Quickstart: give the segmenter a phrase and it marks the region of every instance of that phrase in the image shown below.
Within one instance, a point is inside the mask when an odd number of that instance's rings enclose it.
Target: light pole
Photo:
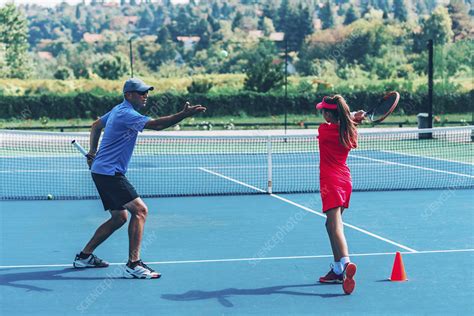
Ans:
[[[131,35],[129,39],[129,52],[130,64],[131,76],[133,79],[133,48],[132,41],[138,36],[134,35]]]
[[[283,42],[284,40],[284,50],[285,48],[284,57],[284,92],[285,90],[284,97],[285,106],[284,119],[284,124],[285,136],[287,132],[287,114],[288,92],[287,90],[288,86],[288,41],[287,34],[283,32],[275,32],[269,35],[271,36],[269,37],[271,41],[279,42]]]

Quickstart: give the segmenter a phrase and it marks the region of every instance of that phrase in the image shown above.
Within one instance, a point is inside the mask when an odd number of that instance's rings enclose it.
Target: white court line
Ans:
[[[365,230],[344,222],[343,225],[356,230],[370,236],[383,241],[401,248],[411,252],[418,252],[418,251],[388,239],[372,233]],[[212,174],[230,181],[239,184],[257,191],[262,193],[266,193],[266,191],[248,184],[226,176],[221,174],[204,168],[200,168],[201,170]],[[311,213],[315,214],[324,218],[327,217],[323,214],[307,207],[284,198],[278,195],[274,194],[270,194],[270,196],[278,199],[284,202],[288,203],[304,210]]]
[[[255,187],[251,185],[237,180],[223,175],[219,173],[209,170],[205,168],[198,168],[201,170],[208,173],[212,174],[230,181],[241,185],[248,188],[255,190],[262,193],[267,193],[266,191],[259,188]]]
[[[327,255],[287,256],[273,257],[238,258],[218,259],[188,260],[164,261],[146,262],[146,264],[153,265],[176,264],[212,263],[239,262],[257,261],[284,260],[314,259],[323,258],[332,258],[333,254]],[[72,264],[43,264],[41,265],[10,265],[0,266],[0,269],[29,268],[41,268],[68,267],[72,267]],[[466,252],[474,252],[474,249],[455,249],[449,250],[433,250],[413,252],[400,252],[404,255],[419,254],[455,253]],[[397,252],[382,252],[380,253],[351,253],[350,256],[353,257],[380,256],[394,255]],[[110,263],[111,266],[125,265],[125,262],[117,262],[115,263]]]
[[[383,163],[385,164],[396,165],[411,168],[418,169],[435,172],[448,174],[465,177],[472,178],[474,178],[474,176],[472,175],[465,174],[447,171],[436,169],[423,167],[412,165],[399,163],[385,160],[370,158],[362,156],[355,155],[351,155],[351,157],[377,162]]]

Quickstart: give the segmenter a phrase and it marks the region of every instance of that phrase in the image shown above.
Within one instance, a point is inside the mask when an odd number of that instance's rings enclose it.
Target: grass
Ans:
[[[180,125],[180,129],[192,130],[215,129],[260,129],[283,128],[284,120],[284,115],[277,115],[268,117],[232,116],[227,116],[206,118],[198,116],[186,119]],[[87,130],[93,120],[91,119],[50,119],[44,118],[37,120],[20,120],[16,119],[6,120],[0,120],[0,128],[7,128],[12,129],[17,128],[58,130],[58,127],[88,127],[84,128],[67,129],[68,131]],[[472,124],[473,115],[470,113],[464,113],[460,114],[451,114],[435,115],[434,122],[434,127],[445,126],[467,125]],[[299,115],[291,114],[287,116],[287,126],[292,129],[313,128],[324,120],[320,115]],[[378,127],[395,127],[401,124],[404,126],[417,126],[417,119],[416,115],[405,116],[397,115],[392,115],[385,120],[384,124],[378,125]],[[369,124],[364,124],[360,127],[373,127]],[[246,126],[238,126],[243,123]]]

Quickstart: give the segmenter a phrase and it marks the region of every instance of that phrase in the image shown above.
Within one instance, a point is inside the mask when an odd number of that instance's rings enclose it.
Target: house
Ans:
[[[51,60],[55,58],[53,56],[52,53],[45,51],[40,51],[36,54],[38,54],[39,58],[46,60]]]
[[[103,36],[100,34],[94,34],[86,32],[86,33],[83,34],[83,40],[88,43],[90,44],[99,42],[103,40]]]
[[[178,41],[183,42],[185,51],[193,48],[194,44],[200,41],[200,37],[198,36],[178,36],[177,39]]]

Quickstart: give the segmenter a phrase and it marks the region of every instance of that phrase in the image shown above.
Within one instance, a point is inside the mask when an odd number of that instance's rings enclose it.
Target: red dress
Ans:
[[[350,149],[343,146],[339,141],[339,124],[323,123],[318,129],[319,137],[318,137],[320,156],[320,189],[323,207],[323,213],[333,208],[340,207],[348,208],[352,191],[352,184],[350,171],[346,162]],[[353,142],[353,146],[357,147],[357,138]]]

